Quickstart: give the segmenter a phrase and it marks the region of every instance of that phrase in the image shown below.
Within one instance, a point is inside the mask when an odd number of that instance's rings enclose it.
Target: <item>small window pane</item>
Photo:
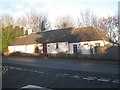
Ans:
[[[56,49],[58,49],[58,43],[56,43]]]
[[[47,46],[50,47],[50,45]]]
[[[99,46],[100,46],[100,43],[97,43],[94,45]]]
[[[42,47],[42,45],[39,45],[39,47]]]
[[[86,45],[88,45],[88,43],[83,44]]]

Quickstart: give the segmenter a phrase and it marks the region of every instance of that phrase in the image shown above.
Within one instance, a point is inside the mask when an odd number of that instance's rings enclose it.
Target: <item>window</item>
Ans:
[[[25,45],[25,51],[27,51],[27,45]]]
[[[56,43],[56,49],[58,49],[58,43]]]
[[[77,52],[77,45],[75,43],[73,46],[73,53],[76,54]]]
[[[97,43],[94,45],[99,46],[100,46],[100,43]]]
[[[88,43],[84,43],[84,45],[88,45]]]
[[[67,46],[67,41],[66,44]]]
[[[50,45],[47,46],[50,47]]]
[[[42,47],[42,45],[39,45],[39,47]]]

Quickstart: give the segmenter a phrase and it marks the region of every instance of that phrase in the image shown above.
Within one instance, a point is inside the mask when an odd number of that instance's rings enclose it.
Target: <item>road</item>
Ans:
[[[2,73],[1,71],[2,77],[2,84],[3,88],[21,88],[25,86],[32,85],[48,88],[52,89],[57,88],[118,88],[120,82],[118,79],[118,78],[120,75],[119,73],[118,75],[118,64],[113,63],[99,62],[85,60],[74,60],[56,59],[51,59],[28,57],[3,57],[2,60]]]

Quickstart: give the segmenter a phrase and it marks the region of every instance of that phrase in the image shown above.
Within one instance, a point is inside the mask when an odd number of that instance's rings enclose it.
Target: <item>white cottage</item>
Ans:
[[[96,52],[96,47],[103,46],[103,47],[108,44],[109,44],[108,39],[101,31],[96,28],[92,27],[85,27],[81,28],[67,28],[52,30],[44,32],[40,32],[32,33],[27,36],[22,37],[18,38],[15,39],[13,43],[11,43],[8,47],[10,53],[18,51],[25,53],[32,53],[36,52],[41,53],[49,53],[47,54],[53,53],[51,54],[62,53],[72,54],[76,53],[89,54],[95,54]]]

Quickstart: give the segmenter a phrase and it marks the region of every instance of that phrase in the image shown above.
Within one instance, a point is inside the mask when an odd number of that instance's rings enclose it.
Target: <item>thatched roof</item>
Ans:
[[[25,37],[16,38],[13,43],[10,44],[13,45],[24,45],[31,44],[44,43],[59,42],[75,42],[88,41],[103,40],[108,40],[108,37],[107,37],[99,30],[95,28],[91,27],[85,27],[83,28],[66,28],[54,30],[46,31],[47,32],[42,32],[32,33]]]

